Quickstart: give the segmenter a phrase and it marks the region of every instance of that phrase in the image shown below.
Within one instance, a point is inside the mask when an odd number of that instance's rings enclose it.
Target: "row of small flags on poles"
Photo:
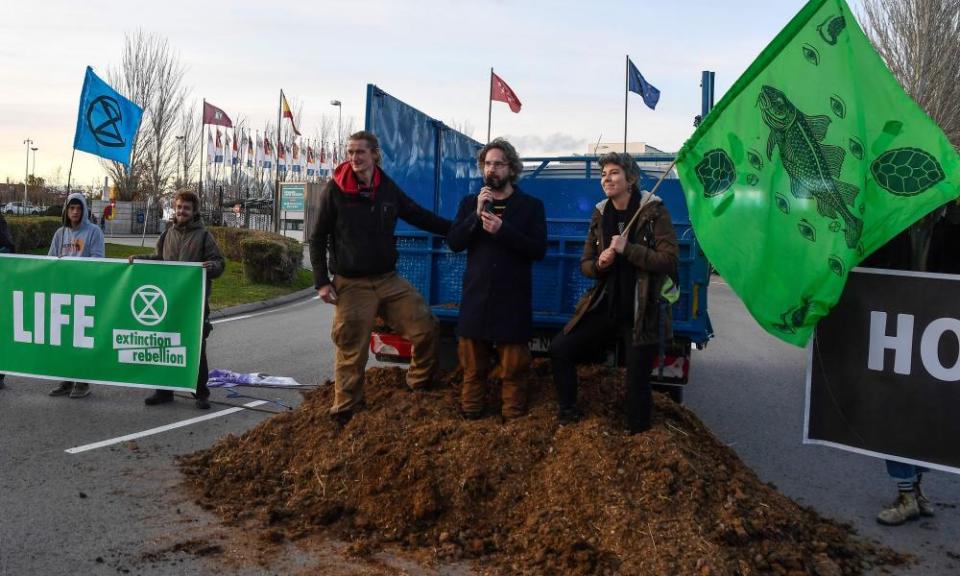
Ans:
[[[259,129],[253,133],[243,128],[234,131],[234,136],[219,127],[214,131],[207,127],[206,162],[211,165],[222,164],[237,168],[255,168],[267,170],[277,169],[282,173],[289,172],[310,177],[327,177],[337,161],[336,144],[320,143],[311,139],[281,143],[279,149],[269,136],[261,136]]]
[[[239,168],[259,168],[304,174],[308,177],[324,175],[341,159],[336,144],[308,139],[304,142],[274,143],[270,136],[256,131],[252,136],[247,129],[234,130],[233,138],[220,127],[234,129],[232,120],[222,109],[204,101],[202,126],[217,126],[216,135],[207,127],[207,161],[211,164],[227,164]],[[87,67],[81,96],[73,148],[124,164],[129,165],[130,157],[143,112],[140,107],[120,94],[95,74],[91,67]],[[628,57],[627,90],[640,94],[648,107],[654,110],[661,92],[646,81]],[[516,94],[504,80],[491,70],[489,102],[498,101],[506,103],[514,114],[520,112],[522,105]],[[295,137],[301,137],[291,109],[281,90],[280,117],[289,120]]]
[[[252,168],[289,173],[310,178],[328,176],[338,159],[338,151],[335,143],[317,142],[311,138],[304,141],[274,142],[268,134],[261,135],[259,129],[253,133],[243,127],[235,129],[229,116],[220,108],[204,100],[203,125],[207,127],[206,161],[209,165],[224,164],[236,169]],[[295,136],[301,136],[286,98],[281,96],[281,117],[289,120]],[[210,124],[217,126],[215,132],[209,128]],[[226,129],[233,129],[233,138]]]

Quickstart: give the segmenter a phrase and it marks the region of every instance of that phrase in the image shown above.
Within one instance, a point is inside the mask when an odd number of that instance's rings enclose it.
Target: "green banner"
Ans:
[[[281,184],[281,211],[304,211],[304,206],[305,184]]]
[[[123,260],[12,255],[0,255],[0,373],[40,378],[137,387],[195,390],[202,334],[205,292],[205,271],[199,263],[137,261],[132,265]]]
[[[942,131],[902,89],[867,39],[843,0],[811,0],[747,69],[679,152],[677,165],[695,232],[707,257],[742,300],[756,320],[770,333],[797,346],[806,344],[816,323],[837,303],[850,270],[871,253],[926,214],[960,194],[960,158]]]

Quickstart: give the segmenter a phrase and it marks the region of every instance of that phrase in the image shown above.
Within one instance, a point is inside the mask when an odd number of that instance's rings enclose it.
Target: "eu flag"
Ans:
[[[96,75],[88,65],[81,95],[73,148],[84,151],[128,166],[134,140],[140,124],[143,111],[139,106],[121,95]]]
[[[628,57],[629,72],[628,77],[628,90],[641,95],[644,102],[650,109],[655,109],[660,96],[660,91],[645,80],[643,76]]]

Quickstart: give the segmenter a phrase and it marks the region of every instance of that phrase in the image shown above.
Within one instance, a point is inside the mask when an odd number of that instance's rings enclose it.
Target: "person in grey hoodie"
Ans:
[[[86,200],[82,193],[71,193],[65,202],[62,218],[63,225],[57,230],[52,239],[48,255],[59,257],[84,257],[103,258],[105,254],[104,236],[100,228],[92,224],[89,220]],[[80,382],[63,381],[55,389],[50,392],[50,396],[68,396],[72,398],[83,398],[90,394],[89,384]]]

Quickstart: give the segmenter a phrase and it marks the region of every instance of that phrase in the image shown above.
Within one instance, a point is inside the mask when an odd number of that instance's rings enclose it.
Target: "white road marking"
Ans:
[[[313,300],[318,300],[320,296],[314,296],[309,300],[301,300],[294,303],[274,308],[261,312],[251,314],[236,316],[211,321],[212,324],[217,324],[247,319],[277,312],[293,306],[300,305]]]
[[[266,401],[253,401],[242,406],[231,408],[151,429],[119,437],[77,447],[66,449],[65,453],[76,454],[140,438],[153,435],[231,414],[267,403]],[[269,309],[262,312],[226,318],[212,321],[213,324],[229,322],[246,319],[273,313],[314,300],[318,300],[320,296],[315,296],[308,300],[301,300],[287,305]]]
[[[174,429],[187,426],[242,411],[247,408],[259,406],[268,402],[259,400],[245,404],[241,407],[236,407],[223,410],[197,417],[177,422],[151,429],[115,438],[68,449],[64,452],[71,454],[75,454],[108,446],[144,437],[153,435]]]

